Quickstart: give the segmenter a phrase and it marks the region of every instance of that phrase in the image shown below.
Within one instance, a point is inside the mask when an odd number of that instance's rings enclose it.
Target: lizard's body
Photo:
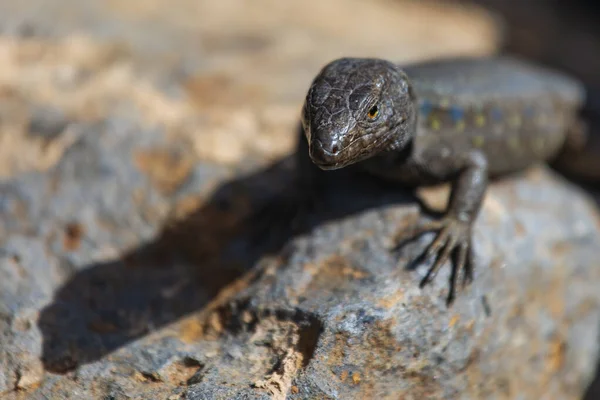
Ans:
[[[480,150],[486,157],[490,177],[520,170],[536,162],[545,161],[553,157],[564,143],[567,133],[577,125],[577,114],[583,99],[583,89],[579,83],[567,77],[511,59],[495,59],[458,59],[414,64],[403,68],[413,86],[418,109],[416,129],[410,156],[406,160],[398,161],[398,152],[376,156],[364,162],[365,166],[373,173],[409,184],[421,185],[430,181],[448,181],[453,173],[452,168],[448,166],[456,156],[474,150]],[[409,171],[413,169],[421,171],[416,177]]]
[[[299,173],[302,196],[313,190],[323,170],[342,168],[351,165],[403,185],[417,186],[452,181],[452,190],[446,216],[440,220],[428,223],[400,236],[409,238],[428,231],[439,231],[438,235],[425,254],[436,257],[436,261],[421,284],[427,283],[450,257],[455,258],[449,300],[453,299],[457,270],[464,269],[464,282],[472,279],[471,229],[480,209],[489,178],[522,169],[534,163],[549,160],[566,144],[570,132],[577,132],[579,110],[584,100],[583,86],[569,77],[510,58],[467,58],[433,61],[401,66],[379,59],[344,58],[333,61],[324,67],[314,80],[307,94],[302,114],[303,136],[298,149]]]

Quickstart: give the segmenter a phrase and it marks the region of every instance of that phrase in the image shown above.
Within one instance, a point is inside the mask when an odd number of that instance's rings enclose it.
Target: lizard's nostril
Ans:
[[[332,153],[337,153],[339,151],[339,147],[337,145],[333,145],[331,149],[332,151]]]

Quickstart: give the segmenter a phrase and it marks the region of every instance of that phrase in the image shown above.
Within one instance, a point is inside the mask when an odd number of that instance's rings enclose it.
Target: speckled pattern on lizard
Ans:
[[[446,212],[442,218],[418,225],[397,234],[394,241],[397,247],[427,232],[438,232],[423,254],[425,258],[435,257],[435,261],[421,282],[421,288],[433,279],[438,271],[449,259],[453,260],[448,305],[454,300],[458,275],[462,274],[462,283],[466,286],[473,278],[472,227],[479,213],[490,178],[523,169],[535,163],[550,160],[568,143],[582,143],[581,139],[586,137],[578,112],[585,99],[585,91],[581,84],[568,76],[515,59],[506,57],[458,58],[428,61],[401,66],[386,60],[369,58],[340,58],[325,65],[310,85],[302,111],[302,133],[297,150],[298,166],[295,184],[298,189],[299,203],[308,201],[316,189],[324,170],[338,169],[352,165],[382,178],[410,187],[451,182],[451,192]]]

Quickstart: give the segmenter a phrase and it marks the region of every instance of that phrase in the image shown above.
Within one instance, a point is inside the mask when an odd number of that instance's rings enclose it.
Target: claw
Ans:
[[[471,246],[471,228],[469,223],[461,222],[451,217],[447,217],[439,221],[430,222],[419,226],[405,233],[395,235],[395,244],[392,249],[396,250],[408,241],[417,239],[422,234],[433,231],[438,231],[437,236],[424,252],[419,255],[418,260],[425,260],[435,256],[434,264],[430,267],[425,276],[421,281],[419,286],[422,288],[433,280],[441,268],[448,260],[452,255],[453,263],[450,279],[450,286],[446,304],[451,305],[455,298],[457,275],[461,272],[463,273],[462,284],[462,289],[473,280],[473,268]]]
[[[467,265],[468,243],[462,243],[457,249],[457,254],[454,262],[455,266],[453,270],[453,274],[456,275],[456,270],[460,270],[464,271],[463,273],[463,277],[461,285],[463,290],[466,286],[467,280]],[[454,276],[454,280],[452,285],[454,286],[456,282],[456,276]]]
[[[463,242],[459,246],[455,247],[453,254],[453,267],[451,271],[450,282],[450,288],[446,303],[448,307],[454,302],[456,293],[456,287],[458,275],[461,270],[465,270],[465,265],[467,257],[468,249],[468,243]],[[461,290],[465,289],[465,272],[463,275]]]
[[[463,288],[474,280],[473,273],[473,263],[471,246],[470,244],[466,244],[463,246],[467,249],[465,250],[466,256],[466,260],[464,264],[464,271],[462,284]]]
[[[421,288],[434,279],[442,265],[449,259],[451,253],[454,249],[456,239],[448,234],[446,228],[438,235],[438,239],[430,245],[430,250],[434,244],[439,243],[437,246],[435,251],[438,255],[433,265],[429,270],[426,275],[421,282],[420,286]],[[440,253],[441,246],[444,246]]]

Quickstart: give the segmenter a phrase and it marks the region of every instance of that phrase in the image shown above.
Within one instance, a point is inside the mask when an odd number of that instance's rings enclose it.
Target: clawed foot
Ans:
[[[450,288],[447,300],[447,305],[451,305],[455,298],[456,281],[458,272],[463,271],[462,282],[462,289],[473,280],[473,265],[471,245],[471,225],[467,222],[460,221],[454,217],[448,216],[440,220],[430,222],[417,226],[406,232],[398,233],[395,238],[394,243],[393,250],[397,250],[407,242],[416,239],[422,235],[429,232],[437,231],[438,233],[436,237],[424,252],[418,257],[416,261],[423,261],[435,256],[436,258],[434,263],[420,283],[420,287],[422,288],[434,279],[442,265],[452,256],[453,263],[450,280]]]

